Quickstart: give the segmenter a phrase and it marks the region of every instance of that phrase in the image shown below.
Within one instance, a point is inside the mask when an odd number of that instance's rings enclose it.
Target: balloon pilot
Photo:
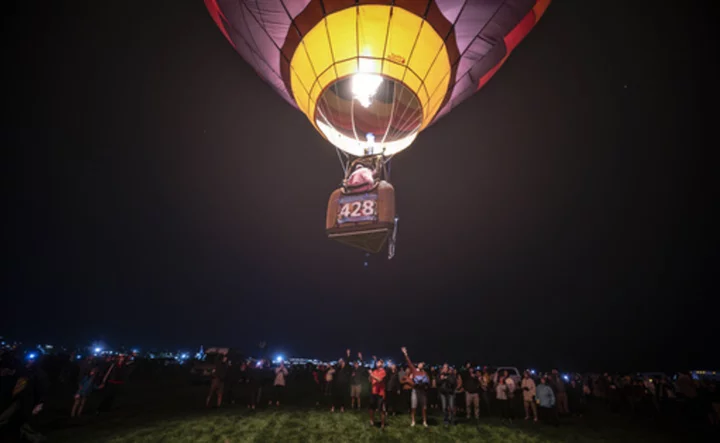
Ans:
[[[382,172],[382,155],[373,155],[375,138],[371,132],[366,135],[367,141],[367,147],[365,148],[366,156],[357,159],[352,163],[349,174],[343,182],[343,186],[346,193],[360,193],[370,191],[376,187]]]

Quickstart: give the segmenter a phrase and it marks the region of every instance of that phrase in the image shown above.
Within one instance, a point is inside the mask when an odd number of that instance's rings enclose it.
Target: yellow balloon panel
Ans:
[[[359,55],[374,58],[383,58],[383,54],[390,17],[390,8],[386,6],[374,5],[368,5],[360,8],[350,8],[357,10],[357,20],[359,40]]]
[[[334,59],[327,32],[316,32],[307,36],[302,42],[296,52],[305,51],[310,61],[313,76],[319,76],[327,67],[332,66]],[[323,31],[325,31],[324,21],[317,26]]]
[[[345,60],[351,58],[357,57],[357,38],[355,12],[355,8],[348,9],[353,14],[343,13],[337,13],[329,15],[325,18],[326,26],[326,34],[330,36],[335,61]]]
[[[327,16],[306,34],[291,60],[291,89],[299,107],[315,126],[315,104],[324,88],[334,81],[359,72],[378,74],[400,81],[416,94],[424,111],[422,127],[430,123],[437,112],[450,83],[449,74],[451,70],[448,53],[443,40],[432,27],[420,17],[402,8],[383,5],[359,5],[338,11]],[[436,94],[441,97],[437,102],[430,103],[432,90],[441,90]]]

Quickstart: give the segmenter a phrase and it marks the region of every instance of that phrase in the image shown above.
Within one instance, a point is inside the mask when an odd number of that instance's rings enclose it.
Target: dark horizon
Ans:
[[[23,340],[74,343],[97,340],[142,347],[234,346],[248,352],[262,339],[284,354],[333,359],[350,347],[368,355],[397,357],[404,345],[419,359],[601,370],[718,368],[717,273],[718,259],[716,167],[709,159],[714,138],[713,111],[717,88],[712,54],[718,53],[707,15],[693,4],[646,6],[617,0],[597,9],[575,2],[554,0],[544,17],[485,88],[420,135],[414,145],[392,162],[400,225],[396,258],[373,256],[364,268],[365,255],[324,238],[326,199],[340,181],[342,172],[333,148],[317,134],[304,115],[287,104],[233,51],[199,0],[164,5],[135,2],[83,5],[55,2],[50,6],[19,2],[2,17],[7,64],[2,143],[9,155],[4,165],[5,231],[0,334]]]

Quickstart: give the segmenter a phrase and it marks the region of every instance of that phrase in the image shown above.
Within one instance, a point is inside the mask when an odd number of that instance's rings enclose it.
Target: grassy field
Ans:
[[[447,429],[443,427],[439,416],[432,416],[429,428],[416,427],[410,429],[408,416],[391,417],[385,431],[370,427],[365,411],[331,414],[327,411],[287,410],[250,412],[240,408],[228,408],[217,410],[200,410],[174,417],[146,416],[105,418],[101,421],[66,428],[52,433],[50,441],[65,442],[121,443],[154,442],[208,442],[228,443],[251,442],[477,442],[596,442],[610,441],[647,442],[676,441],[678,440],[644,428],[628,427],[613,423],[604,423],[598,427],[586,422],[566,423],[558,428],[520,421],[508,426],[495,419],[482,419],[479,425],[461,422],[457,426]]]
[[[444,429],[439,411],[431,410],[428,429],[420,427],[410,428],[408,414],[391,417],[384,431],[369,426],[367,410],[331,414],[326,408],[314,408],[315,398],[311,391],[298,390],[292,404],[304,406],[252,411],[240,406],[224,406],[219,409],[208,409],[204,407],[208,386],[192,386],[182,377],[174,378],[167,376],[145,381],[137,380],[132,382],[109,414],[93,415],[101,395],[92,395],[87,406],[88,416],[78,420],[68,419],[73,391],[55,393],[42,417],[41,431],[49,437],[48,442],[73,443],[205,442],[222,443],[261,442],[279,443],[290,442],[502,442],[508,443],[531,442],[670,442],[674,441],[689,442],[720,441],[709,437],[704,427],[689,427],[673,421],[640,419],[633,422],[624,414],[608,414],[602,407],[591,408],[584,418],[565,418],[558,428],[519,420],[510,427],[496,418],[483,417],[478,424],[461,419],[456,427]]]

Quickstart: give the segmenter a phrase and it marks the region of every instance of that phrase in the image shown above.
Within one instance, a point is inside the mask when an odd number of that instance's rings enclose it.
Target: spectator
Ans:
[[[358,353],[359,361],[355,361],[353,364],[352,378],[351,383],[351,406],[354,410],[357,404],[357,409],[361,409],[362,386],[363,382],[367,379],[368,375],[367,370],[361,364],[362,358],[362,354]]]
[[[428,428],[427,419],[427,389],[429,385],[429,377],[424,369],[424,362],[420,362],[415,366],[408,355],[407,350],[404,346],[401,350],[402,350],[408,365],[410,375],[409,376],[413,386],[411,394],[411,427],[415,426],[415,421],[416,411],[419,407],[421,411],[423,419],[423,426]]]
[[[99,388],[103,393],[103,397],[97,411],[106,412],[111,409],[116,398],[121,395],[126,382],[129,377],[130,371],[129,367],[130,363],[126,363],[125,356],[120,354],[114,363],[111,363],[104,376]]]
[[[80,417],[86,403],[87,398],[92,391],[94,387],[95,376],[97,371],[93,367],[89,374],[85,375],[79,383],[79,387],[77,392],[75,395],[75,399],[71,413],[71,418]]]
[[[547,383],[546,377],[541,377],[540,383],[536,388],[536,392],[537,402],[539,406],[539,414],[542,421],[546,423],[558,426],[557,416],[554,410],[556,402],[555,396],[551,388]]]
[[[407,411],[410,405],[411,401],[411,394],[413,387],[411,376],[411,373],[407,367],[404,367],[399,376],[402,387],[400,397],[401,395],[400,402],[402,412]]]
[[[226,389],[225,398],[229,400],[230,404],[235,404],[236,400],[239,395],[239,365],[233,363],[232,361],[228,360],[227,365],[228,367],[226,375],[225,386]]]
[[[552,369],[552,375],[554,384],[554,388],[556,397],[557,409],[558,414],[564,415],[565,414],[569,414],[568,398],[564,379],[559,373],[557,369]]]
[[[451,371],[448,364],[446,362],[442,367],[438,376],[438,393],[442,410],[444,415],[444,421],[445,427],[455,423],[455,393],[457,386],[457,378]]]
[[[386,386],[386,373],[384,369],[384,361],[373,358],[375,365],[375,369],[370,372],[371,392],[370,408],[369,412],[370,418],[370,426],[374,428],[374,419],[376,410],[380,412],[381,422],[381,429],[385,429],[385,420],[386,412],[385,408]]]
[[[246,362],[242,362],[238,372],[238,386],[237,393],[240,400],[245,404],[248,409],[255,409],[254,389],[252,387],[252,380],[251,373]]]
[[[228,368],[227,361],[227,356],[223,355],[219,362],[216,365],[212,372],[211,387],[206,400],[206,407],[209,407],[212,396],[216,394],[217,400],[217,407],[221,406],[225,385],[224,387]]]
[[[325,387],[324,391],[324,395],[327,401],[332,402],[333,389],[334,381],[334,376],[336,371],[334,367],[330,365],[326,369],[324,377],[325,382],[324,387]]]
[[[476,420],[479,419],[479,406],[480,402],[479,398],[480,384],[480,375],[470,366],[465,374],[465,378],[461,378],[460,382],[465,393],[466,418],[470,419],[472,411]]]
[[[583,390],[583,386],[582,381],[574,378],[570,381],[570,385],[567,389],[569,406],[573,406],[572,410],[575,411],[576,416],[582,416],[582,412],[584,411],[584,403],[585,394]]]
[[[350,394],[350,381],[352,376],[351,367],[346,364],[345,360],[341,358],[338,362],[338,366],[335,375],[335,381],[333,401],[331,408],[331,412],[334,412],[336,406],[339,406],[341,412],[345,412],[345,408],[347,405]],[[350,359],[350,351],[348,348],[347,353],[347,358]]]
[[[434,365],[430,370],[430,386],[428,392],[428,404],[431,409],[436,409],[438,406],[437,376],[437,369]]]
[[[536,387],[535,383],[531,377],[529,371],[525,371],[521,382],[521,386],[523,393],[523,399],[525,415],[525,420],[529,420],[531,410],[534,421],[538,422],[538,416],[535,398],[536,392]]]
[[[251,409],[255,410],[260,401],[262,394],[262,367],[263,362],[258,360],[253,367],[248,367],[246,376],[247,378],[246,382],[248,386],[248,393]]]
[[[393,364],[390,367],[387,377],[386,393],[387,399],[387,405],[388,413],[392,413],[393,417],[400,410],[401,388],[400,380],[397,365]]]
[[[710,384],[708,391],[708,399],[710,404],[709,417],[709,421],[711,426],[717,427],[720,423],[720,390],[718,390],[716,381]]]
[[[499,405],[502,419],[512,423],[512,412],[509,393],[509,386],[504,375],[502,375],[498,378],[495,390],[496,390],[496,399]]]
[[[280,407],[281,401],[284,401],[286,388],[286,379],[288,375],[288,371],[285,366],[283,361],[275,370],[275,377],[273,385],[274,389],[276,403],[276,407]]]
[[[480,385],[481,391],[480,391],[484,406],[486,410],[486,415],[491,415],[492,411],[491,402],[493,386],[492,385],[492,378],[490,374],[487,370],[484,370],[480,379]]]

